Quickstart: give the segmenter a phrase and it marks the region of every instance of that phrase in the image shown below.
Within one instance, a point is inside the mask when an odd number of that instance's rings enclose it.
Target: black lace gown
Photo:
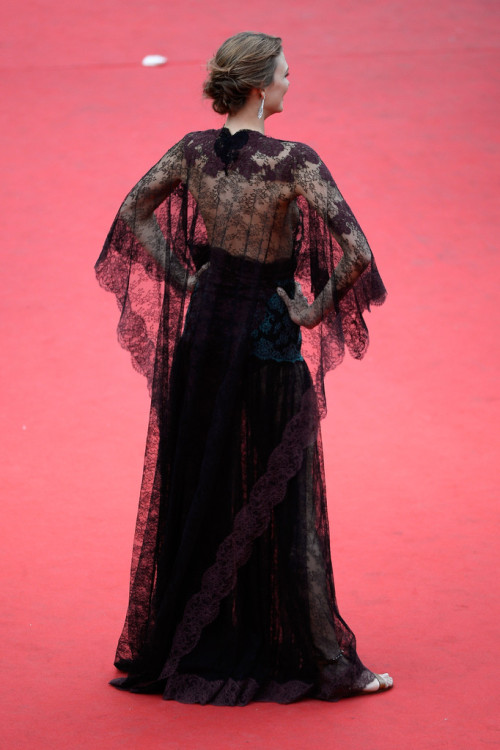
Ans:
[[[244,705],[251,701],[291,702],[307,696],[333,701],[358,691],[374,677],[357,656],[354,635],[339,615],[334,592],[319,421],[325,410],[323,375],[341,361],[346,346],[355,357],[362,357],[369,341],[362,311],[384,300],[385,291],[373,259],[352,285],[345,278],[361,249],[366,253],[367,241],[324,164],[313,150],[303,144],[272,139],[252,130],[231,135],[226,128],[188,134],[155,165],[124,200],[95,268],[101,285],[116,294],[121,313],[118,329],[120,343],[130,351],[134,366],[146,375],[151,393],[151,409],[132,561],[129,605],[115,660],[116,667],[128,675],[111,681],[118,688],[190,703]],[[321,323],[309,331],[293,324],[276,290],[280,285],[293,297],[295,279],[310,299],[319,295],[333,273],[341,294],[326,309]],[[187,277],[208,262],[191,295]]]

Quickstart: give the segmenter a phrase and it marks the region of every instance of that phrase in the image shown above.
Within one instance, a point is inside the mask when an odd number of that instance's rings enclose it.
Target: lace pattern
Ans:
[[[338,613],[333,583],[319,423],[325,412],[324,374],[341,362],[346,348],[358,359],[364,355],[369,339],[362,312],[385,300],[385,290],[364,235],[324,164],[313,150],[303,144],[269,138],[250,130],[232,136],[223,130],[187,134],[140,180],[123,202],[95,267],[100,284],[116,295],[120,311],[118,340],[130,352],[134,367],[146,376],[151,395],[151,411],[132,559],[129,606],[114,663],[130,675],[114,684],[136,692],[165,691],[165,698],[240,705],[260,697],[287,702],[307,694],[332,700],[358,689],[370,676],[357,657],[354,636]],[[324,295],[322,322],[312,330],[299,330],[289,319],[275,288],[280,284],[292,295],[294,278],[310,298]],[[188,671],[186,659],[210,660],[207,637],[235,638],[233,663],[222,678]],[[245,610],[255,611],[255,601],[262,616],[251,637],[263,640],[253,659],[239,650],[236,635],[248,622]],[[190,275],[209,262],[191,297]],[[254,600],[242,580],[268,582],[264,606],[262,583],[255,584]],[[296,585],[293,595],[283,570],[291,565]],[[272,672],[263,678],[263,664],[272,664]],[[249,664],[243,677],[241,663]]]

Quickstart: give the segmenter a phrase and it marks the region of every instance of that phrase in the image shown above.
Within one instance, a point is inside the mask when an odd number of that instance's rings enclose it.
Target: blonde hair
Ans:
[[[209,77],[205,82],[203,90],[205,97],[213,99],[212,106],[218,114],[234,114],[243,107],[252,89],[266,87],[272,82],[277,63],[277,58],[282,48],[282,38],[251,32],[240,32],[225,41],[208,64]]]

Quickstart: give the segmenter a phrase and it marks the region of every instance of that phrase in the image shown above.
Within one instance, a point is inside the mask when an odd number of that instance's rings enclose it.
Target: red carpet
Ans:
[[[404,3],[390,0],[303,4],[255,0],[247,6],[197,0],[174,3],[107,0],[97,3],[28,0],[2,8],[3,195],[2,290],[1,446],[2,538],[2,746],[7,749],[176,748],[199,750],[339,748],[380,750],[488,747],[498,741],[498,634],[496,492],[498,325],[499,10],[495,3],[480,0]],[[329,415],[323,427],[337,589],[341,612],[357,634],[360,655],[368,666],[393,673],[397,686],[390,693],[329,704],[310,701],[288,706],[257,704],[241,709],[189,706],[162,701],[159,697],[122,694],[107,685],[126,604],[129,560],[142,464],[148,403],[145,385],[115,341],[117,312],[113,299],[96,286],[92,268],[117,207],[131,185],[184,133],[221,123],[200,96],[205,61],[226,36],[246,28],[281,34],[292,75],[284,113],[268,121],[268,134],[309,142],[323,156],[368,236],[390,295],[387,304],[367,317],[373,342],[363,363],[348,361],[328,378]],[[143,69],[139,61],[148,53],[166,54],[170,62],[161,69]]]

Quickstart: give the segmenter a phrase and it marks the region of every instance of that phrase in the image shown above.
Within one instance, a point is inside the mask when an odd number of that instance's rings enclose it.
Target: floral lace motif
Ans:
[[[95,268],[100,285],[115,294],[120,312],[118,340],[130,353],[134,367],[146,376],[151,394],[151,410],[132,558],[129,605],[114,664],[129,674],[120,687],[146,692],[166,680],[168,697],[191,700],[206,694],[201,674],[183,674],[181,661],[192,655],[212,625],[218,626],[222,605],[232,597],[255,549],[266,543],[256,568],[268,587],[263,642],[287,671],[286,647],[292,648],[298,668],[283,685],[285,701],[299,698],[304,685],[302,666],[318,671],[321,660],[338,659],[325,667],[322,685],[312,694],[329,699],[357,688],[368,676],[356,653],[354,637],[338,612],[333,586],[322,452],[311,458],[320,417],[325,414],[324,376],[341,362],[346,348],[356,359],[365,355],[369,337],[362,313],[385,300],[385,290],[363,232],[320,157],[304,144],[270,138],[252,130],[229,136],[224,129],[190,133],[169,150],[134,187],[121,206]],[[288,317],[275,290],[279,283],[292,295],[294,277],[311,301],[332,281],[333,305],[324,306],[322,322],[313,329],[299,330]],[[269,679],[256,690],[251,673],[245,679],[208,680],[228,704],[257,699],[257,693],[280,700]],[[253,398],[243,407],[241,392],[246,379],[257,372],[260,379]],[[246,588],[239,591],[240,621],[235,601],[230,616],[244,628],[247,618]],[[290,550],[294,589],[275,560],[283,561]],[[209,260],[192,300],[190,276]],[[308,384],[301,407],[296,383],[307,371]],[[360,257],[372,259],[355,279]],[[305,466],[308,474],[305,489],[297,478]],[[281,421],[277,413],[292,403],[294,408]],[[186,336],[185,317],[190,309]],[[188,695],[189,680],[195,689]]]

